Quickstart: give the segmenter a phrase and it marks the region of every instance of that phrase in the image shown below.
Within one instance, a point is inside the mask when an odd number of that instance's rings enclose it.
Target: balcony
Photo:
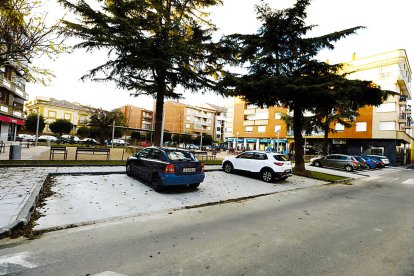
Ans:
[[[399,116],[399,120],[397,120],[401,123],[402,122],[407,122],[407,114],[405,113],[401,113]]]
[[[27,101],[28,99],[28,94],[18,86],[7,79],[2,75],[0,73],[0,86],[4,87],[15,94],[24,99]]]
[[[0,113],[6,115],[10,116],[15,118],[24,119],[24,115],[23,110],[12,109],[14,108],[0,103]]]

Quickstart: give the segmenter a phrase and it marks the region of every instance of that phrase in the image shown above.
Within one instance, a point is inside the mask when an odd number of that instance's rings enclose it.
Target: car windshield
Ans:
[[[167,150],[165,151],[169,159],[173,161],[196,161],[195,157],[194,156],[191,152],[175,150]]]
[[[278,161],[288,161],[288,159],[283,155],[273,155],[274,159],[276,159]]]

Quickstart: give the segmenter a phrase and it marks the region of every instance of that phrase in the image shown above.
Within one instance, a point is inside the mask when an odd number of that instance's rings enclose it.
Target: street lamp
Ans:
[[[38,107],[37,110],[37,119],[36,130],[35,145],[37,148],[38,144],[39,129],[40,115],[40,107]]]
[[[279,151],[279,141],[280,133],[280,129],[278,129],[277,132],[277,140],[276,149],[276,153],[280,152]]]

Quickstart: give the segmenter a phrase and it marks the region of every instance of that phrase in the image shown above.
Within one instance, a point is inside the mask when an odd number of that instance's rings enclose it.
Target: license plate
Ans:
[[[289,169],[285,170],[285,173],[289,173],[293,172]]]
[[[183,168],[183,172],[188,172],[186,173],[191,172],[195,172],[196,168]]]

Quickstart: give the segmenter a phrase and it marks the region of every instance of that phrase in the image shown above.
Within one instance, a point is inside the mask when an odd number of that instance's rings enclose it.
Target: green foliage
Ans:
[[[273,10],[266,4],[257,5],[258,18],[263,24],[256,34],[247,35],[233,34],[222,39],[223,56],[233,64],[244,65],[249,72],[243,75],[226,72],[220,82],[222,89],[229,89],[231,95],[243,97],[247,102],[261,106],[283,106],[289,108],[293,113],[292,123],[295,141],[295,170],[304,170],[304,156],[302,131],[307,123],[304,116],[306,110],[312,111],[329,106],[337,106],[346,104],[346,108],[354,110],[364,104],[379,104],[384,97],[382,90],[375,86],[369,81],[348,80],[344,74],[340,74],[341,65],[332,65],[317,60],[316,56],[322,48],[334,49],[333,43],[344,37],[353,34],[362,27],[355,27],[317,37],[310,37],[309,32],[316,26],[304,24],[307,16],[306,10],[311,0],[298,0],[293,7],[281,10]],[[347,98],[346,102],[337,100]]]
[[[211,34],[215,27],[207,19],[206,9],[214,5],[221,4],[222,0],[168,0],[164,1],[154,0],[137,0],[99,1],[102,7],[94,8],[84,1],[74,1],[59,0],[65,7],[74,13],[79,21],[75,22],[64,21],[69,34],[81,38],[83,41],[74,47],[91,51],[95,49],[106,50],[110,53],[112,58],[105,63],[93,69],[83,77],[98,81],[114,81],[117,86],[131,91],[135,96],[142,95],[150,95],[157,99],[156,105],[155,132],[155,144],[159,145],[161,134],[164,98],[178,98],[182,96],[175,91],[177,86],[181,86],[185,89],[194,92],[201,92],[215,88],[215,80],[211,77],[221,69],[221,64],[217,63],[217,47],[212,41]]]
[[[57,120],[49,124],[49,127],[52,132],[56,134],[59,134],[59,136],[62,136],[63,133],[68,134],[72,131],[73,125],[70,121],[63,119],[55,119]]]
[[[85,138],[89,137],[90,133],[91,133],[91,129],[88,127],[79,127],[77,131],[77,135],[81,137],[81,138]]]
[[[49,70],[41,68],[31,65],[32,59],[45,55],[52,58],[65,50],[62,41],[57,41],[60,37],[58,30],[60,26],[60,21],[49,26],[46,22],[46,14],[39,11],[46,3],[40,0],[2,0],[0,3],[0,67],[10,63],[27,80],[34,82],[47,83],[53,75]]]
[[[96,109],[91,113],[89,125],[95,127],[91,131],[91,136],[97,137],[102,142],[107,139],[111,138],[112,134],[112,128],[111,126],[115,120],[115,126],[126,126],[126,119],[123,113],[119,110],[115,109],[111,111],[107,111],[102,109]],[[115,130],[115,137],[122,137],[122,130],[117,128]]]
[[[181,134],[181,141],[186,144],[189,144],[193,142],[192,135],[188,134]]]
[[[35,134],[36,133],[37,123],[37,113],[32,113],[27,116],[25,124],[25,129]],[[46,125],[45,119],[44,119],[43,115],[40,114],[39,119],[39,133],[43,132],[44,129]]]

